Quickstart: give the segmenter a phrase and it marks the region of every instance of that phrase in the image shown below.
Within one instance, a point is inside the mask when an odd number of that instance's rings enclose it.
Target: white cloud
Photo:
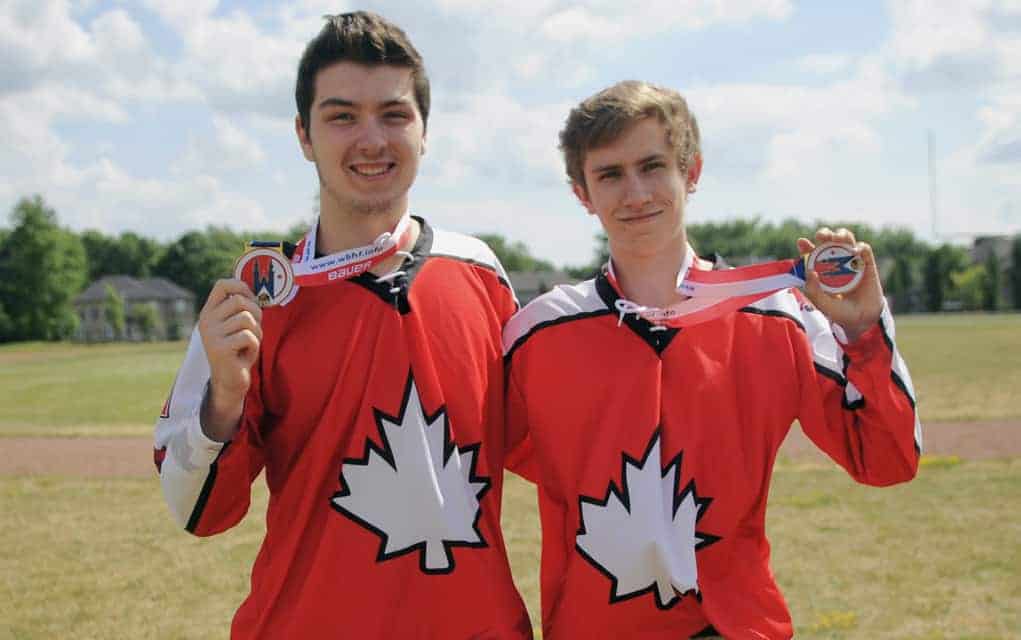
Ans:
[[[600,0],[583,5],[574,5],[549,15],[542,23],[541,30],[547,38],[557,41],[624,39],[632,39],[673,30],[697,30],[720,24],[736,24],[758,19],[778,21],[786,19],[794,10],[789,0],[745,0],[741,2],[721,2],[709,0],[650,0],[639,7],[610,0]]]
[[[247,170],[252,169],[265,161],[266,154],[261,145],[236,122],[221,115],[214,115],[212,119],[213,134],[210,138],[192,134],[182,155],[171,167],[173,174],[190,176]]]
[[[850,56],[842,54],[812,54],[798,59],[795,64],[798,68],[810,73],[825,74],[830,74],[845,70],[850,65],[851,61]]]
[[[438,106],[431,122],[428,155],[422,172],[428,179],[447,185],[455,185],[466,179],[482,179],[493,182],[534,187],[562,183],[563,169],[560,154],[557,148],[557,134],[569,109],[567,104],[525,106],[503,93],[465,95],[455,102]]]

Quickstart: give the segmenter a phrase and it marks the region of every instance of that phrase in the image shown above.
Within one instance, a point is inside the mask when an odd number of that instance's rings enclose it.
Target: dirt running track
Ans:
[[[152,457],[152,440],[148,438],[0,438],[0,475],[55,475],[81,477],[153,477],[155,473]],[[941,423],[926,425],[924,431],[925,453],[931,455],[956,455],[966,459],[1021,457],[1021,421],[974,423]],[[781,456],[799,460],[821,460],[825,458],[800,431],[795,427],[781,449]]]

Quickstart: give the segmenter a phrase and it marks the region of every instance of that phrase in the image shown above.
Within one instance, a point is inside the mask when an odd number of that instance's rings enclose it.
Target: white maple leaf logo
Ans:
[[[695,526],[713,499],[697,496],[694,479],[679,493],[681,453],[660,469],[660,433],[657,429],[641,461],[637,461],[623,453],[622,489],[610,482],[604,499],[600,501],[586,496],[579,497],[581,523],[576,539],[576,548],[583,557],[611,580],[610,604],[653,592],[657,607],[668,610],[685,594],[698,593],[696,551],[719,540],[718,536],[696,531]]]
[[[409,375],[400,410],[396,417],[373,408],[383,448],[368,438],[363,459],[344,459],[340,476],[341,490],[332,496],[331,503],[335,510],[379,536],[381,541],[377,562],[418,551],[421,570],[426,573],[448,573],[454,570],[453,547],[487,547],[477,525],[481,514],[479,501],[490,487],[490,479],[474,474],[480,443],[460,448],[452,442],[445,408],[441,407],[433,416],[427,416],[423,410],[413,377]]]

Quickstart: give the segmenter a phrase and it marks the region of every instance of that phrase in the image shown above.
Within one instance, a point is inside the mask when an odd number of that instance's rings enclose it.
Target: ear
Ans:
[[[695,154],[687,170],[687,176],[686,176],[689,192],[693,192],[696,185],[700,177],[703,163],[702,156],[699,154]]]
[[[427,147],[427,136],[426,132],[423,132],[422,138],[421,142],[420,155],[425,155]]]
[[[576,182],[572,182],[572,190],[579,201],[587,210],[590,215],[595,215],[596,213],[595,209],[588,197],[587,190],[584,186]]]
[[[300,114],[295,116],[295,129],[304,157],[309,161],[315,162],[315,158],[310,139],[308,134],[304,128]]]

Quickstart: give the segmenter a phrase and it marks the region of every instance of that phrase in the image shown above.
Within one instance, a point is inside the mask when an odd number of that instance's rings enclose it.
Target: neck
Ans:
[[[392,231],[407,210],[408,202],[406,197],[402,198],[387,210],[370,212],[353,210],[349,207],[344,207],[333,198],[325,188],[320,190],[320,214],[316,245],[318,254],[325,255],[373,243],[382,233]]]
[[[678,242],[672,242],[669,246],[650,254],[637,253],[620,247],[615,247],[611,241],[610,247],[615,275],[623,297],[639,304],[652,307],[664,307],[676,302],[679,298],[677,291],[677,276],[687,250],[686,235],[682,234]]]

